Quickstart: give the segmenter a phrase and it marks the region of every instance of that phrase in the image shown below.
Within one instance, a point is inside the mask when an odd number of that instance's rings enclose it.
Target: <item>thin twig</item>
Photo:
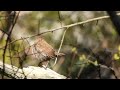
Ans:
[[[62,28],[62,20],[61,16],[60,11],[58,11],[59,20],[60,22]]]
[[[58,52],[59,53],[63,44],[64,39],[66,32],[68,29],[69,28],[65,29],[65,30],[62,37],[61,42],[59,47]],[[57,61],[57,56],[53,65],[53,68],[55,66]]]
[[[25,80],[27,76],[25,74],[23,70],[23,61],[20,66],[23,74],[25,78]],[[24,39],[21,37],[21,38],[23,41],[23,43],[22,41],[23,44],[22,45],[24,46],[23,47],[25,51],[25,46],[24,45],[23,45]]]
[[[80,79],[80,76],[85,67],[85,64],[84,66],[85,63],[83,63],[81,69],[80,67],[79,71],[77,75],[77,79]],[[88,63],[86,63],[86,64],[87,64]]]
[[[68,78],[71,74],[72,68],[72,66],[74,62],[75,56],[76,58],[76,53],[73,52],[71,56],[72,59],[71,60],[69,68],[70,67],[68,70],[68,76],[67,74]]]
[[[97,69],[99,77],[101,80],[101,66],[99,64],[97,68],[98,70]]]
[[[40,29],[41,19],[39,19],[38,22],[38,35],[40,33]]]
[[[11,51],[11,45],[9,45],[9,53],[10,57],[8,58],[10,58],[10,62],[13,69],[13,64]],[[13,70],[14,72],[14,69]]]
[[[115,79],[119,79],[118,78],[113,68],[109,67],[108,67],[111,71],[115,78]]]
[[[23,39],[31,38],[37,36],[50,32],[53,32],[61,29],[65,30],[62,28],[69,28],[75,26],[80,25],[91,22],[103,19],[106,19],[110,17],[108,16],[103,16],[99,17],[90,19],[80,22],[79,22],[72,24],[61,27],[49,30],[41,32],[40,34],[36,34],[31,36],[25,37]],[[18,39],[16,40],[15,40],[9,43],[8,45],[17,41],[21,40],[22,39]],[[120,13],[117,13],[117,15],[120,15]],[[1,48],[0,49],[1,49],[5,48],[3,47]]]
[[[65,28],[69,28],[75,26],[80,25],[94,21],[98,20],[105,19],[109,18],[109,16],[102,16],[100,17],[95,18],[91,19],[90,19],[80,22],[79,22],[72,24],[61,27],[49,30],[43,32],[39,34],[31,35],[33,36],[24,37],[23,39],[31,38],[37,36],[50,32],[52,32]],[[21,40],[22,39],[18,39],[16,40],[15,40],[9,43],[8,45],[17,41]],[[120,13],[117,13],[117,15],[120,15]],[[1,48],[0,49],[1,49],[5,48],[3,47]]]
[[[4,78],[5,66],[5,56],[8,44],[8,43],[10,39],[13,28],[15,25],[18,18],[20,12],[18,12],[18,13],[14,19],[14,22],[13,22],[11,27],[10,28],[8,36],[6,40],[5,49],[4,47],[3,56],[3,67],[2,80]]]
[[[60,11],[58,11],[58,17],[62,28],[62,21],[60,13]],[[61,42],[61,43],[59,47],[58,52],[59,54],[63,41],[62,39]],[[54,67],[57,61],[57,56],[53,65],[53,67]],[[66,31],[65,29],[65,32],[63,34],[64,37],[64,35]],[[61,38],[63,39],[63,37]]]

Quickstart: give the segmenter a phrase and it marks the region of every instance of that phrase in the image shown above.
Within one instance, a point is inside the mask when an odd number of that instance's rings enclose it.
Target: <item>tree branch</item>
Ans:
[[[50,32],[53,32],[61,29],[65,30],[67,30],[62,28],[68,28],[73,27],[79,25],[80,25],[91,22],[96,21],[103,19],[106,19],[110,17],[108,16],[102,16],[100,17],[90,19],[80,22],[75,23],[73,24],[67,25],[57,28],[45,31],[45,30],[42,32],[38,34],[33,35],[28,37],[24,37],[23,39],[31,38],[37,36]],[[22,40],[21,38],[16,40],[15,40],[9,43],[8,45],[17,41]],[[117,15],[120,15],[120,13],[117,13]],[[5,48],[3,47],[1,48],[0,49],[1,49]]]
[[[4,63],[5,65],[5,57],[8,44],[8,43],[10,39],[13,28],[16,23],[17,20],[19,15],[19,11],[18,13],[15,17],[14,15],[12,20],[14,21],[11,22],[11,26],[9,26],[8,30],[9,28],[8,32],[9,30],[8,36],[6,40],[5,49],[4,47],[3,56],[3,67],[2,76],[2,80],[4,77],[5,67]],[[14,13],[15,13],[15,12],[14,11]]]
[[[23,70],[19,68],[19,71],[17,67],[7,64],[5,64],[5,71],[4,75],[8,77],[14,79],[12,78],[17,79],[66,79],[66,77],[57,73],[54,71],[48,68],[46,69],[43,67],[38,67],[30,66],[26,68],[23,68]],[[4,69],[3,68],[3,64],[4,63],[0,62],[0,70]],[[1,71],[0,73],[1,75]]]

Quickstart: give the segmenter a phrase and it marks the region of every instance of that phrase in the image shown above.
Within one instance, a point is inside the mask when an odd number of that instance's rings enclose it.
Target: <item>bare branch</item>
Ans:
[[[91,22],[96,21],[103,19],[106,19],[110,17],[108,16],[101,16],[103,17],[99,17],[91,19],[90,19],[80,22],[75,23],[73,24],[67,25],[57,28],[45,31],[40,33],[41,34],[37,34],[27,37],[22,38],[24,39],[31,38],[37,36],[50,32],[53,32],[61,29],[66,30],[63,28],[68,28],[73,27],[79,25],[80,25]],[[15,40],[9,43],[10,44],[15,42],[21,40],[21,38],[16,40]],[[120,13],[117,13],[117,15],[120,15]],[[3,47],[1,48],[0,49],[1,49],[5,48]]]
[[[59,47],[58,52],[59,53],[63,44],[64,39],[66,32],[68,28],[66,29],[65,30],[62,37],[61,42]],[[53,65],[53,68],[55,66],[57,61],[57,56]]]
[[[13,22],[11,27],[8,28],[11,29],[7,31],[9,31],[8,36],[6,40],[5,49],[4,47],[3,56],[3,66],[2,79],[4,78],[5,67],[4,63],[5,65],[5,57],[6,51],[8,44],[8,43],[10,39],[13,28],[16,23],[17,20],[19,15],[19,11],[18,14],[17,13],[16,17],[13,18],[14,22]],[[15,12],[14,11],[14,13],[15,13]]]

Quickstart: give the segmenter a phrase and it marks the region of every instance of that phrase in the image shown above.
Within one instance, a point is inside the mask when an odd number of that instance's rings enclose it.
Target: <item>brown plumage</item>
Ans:
[[[25,57],[28,56],[32,57],[32,59],[36,59],[39,60],[40,63],[45,61],[49,61],[49,60],[54,58],[57,57],[65,55],[63,53],[59,53],[54,50],[52,46],[47,43],[42,37],[39,37],[38,41],[34,44],[30,46],[24,50],[24,54],[22,51],[22,54],[19,54],[20,58],[22,55],[23,61]]]

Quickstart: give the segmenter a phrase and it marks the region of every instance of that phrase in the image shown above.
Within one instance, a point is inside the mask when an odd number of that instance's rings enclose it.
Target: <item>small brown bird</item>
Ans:
[[[43,62],[50,61],[50,59],[53,59],[57,57],[65,55],[66,54],[56,52],[51,45],[50,45],[41,37],[39,37],[37,42],[32,45],[28,47],[24,50],[24,53],[22,52],[23,53],[18,55],[21,57],[22,57],[23,62],[26,57],[27,56],[33,57],[31,58],[33,59],[37,59],[39,62],[40,67],[42,63]]]

